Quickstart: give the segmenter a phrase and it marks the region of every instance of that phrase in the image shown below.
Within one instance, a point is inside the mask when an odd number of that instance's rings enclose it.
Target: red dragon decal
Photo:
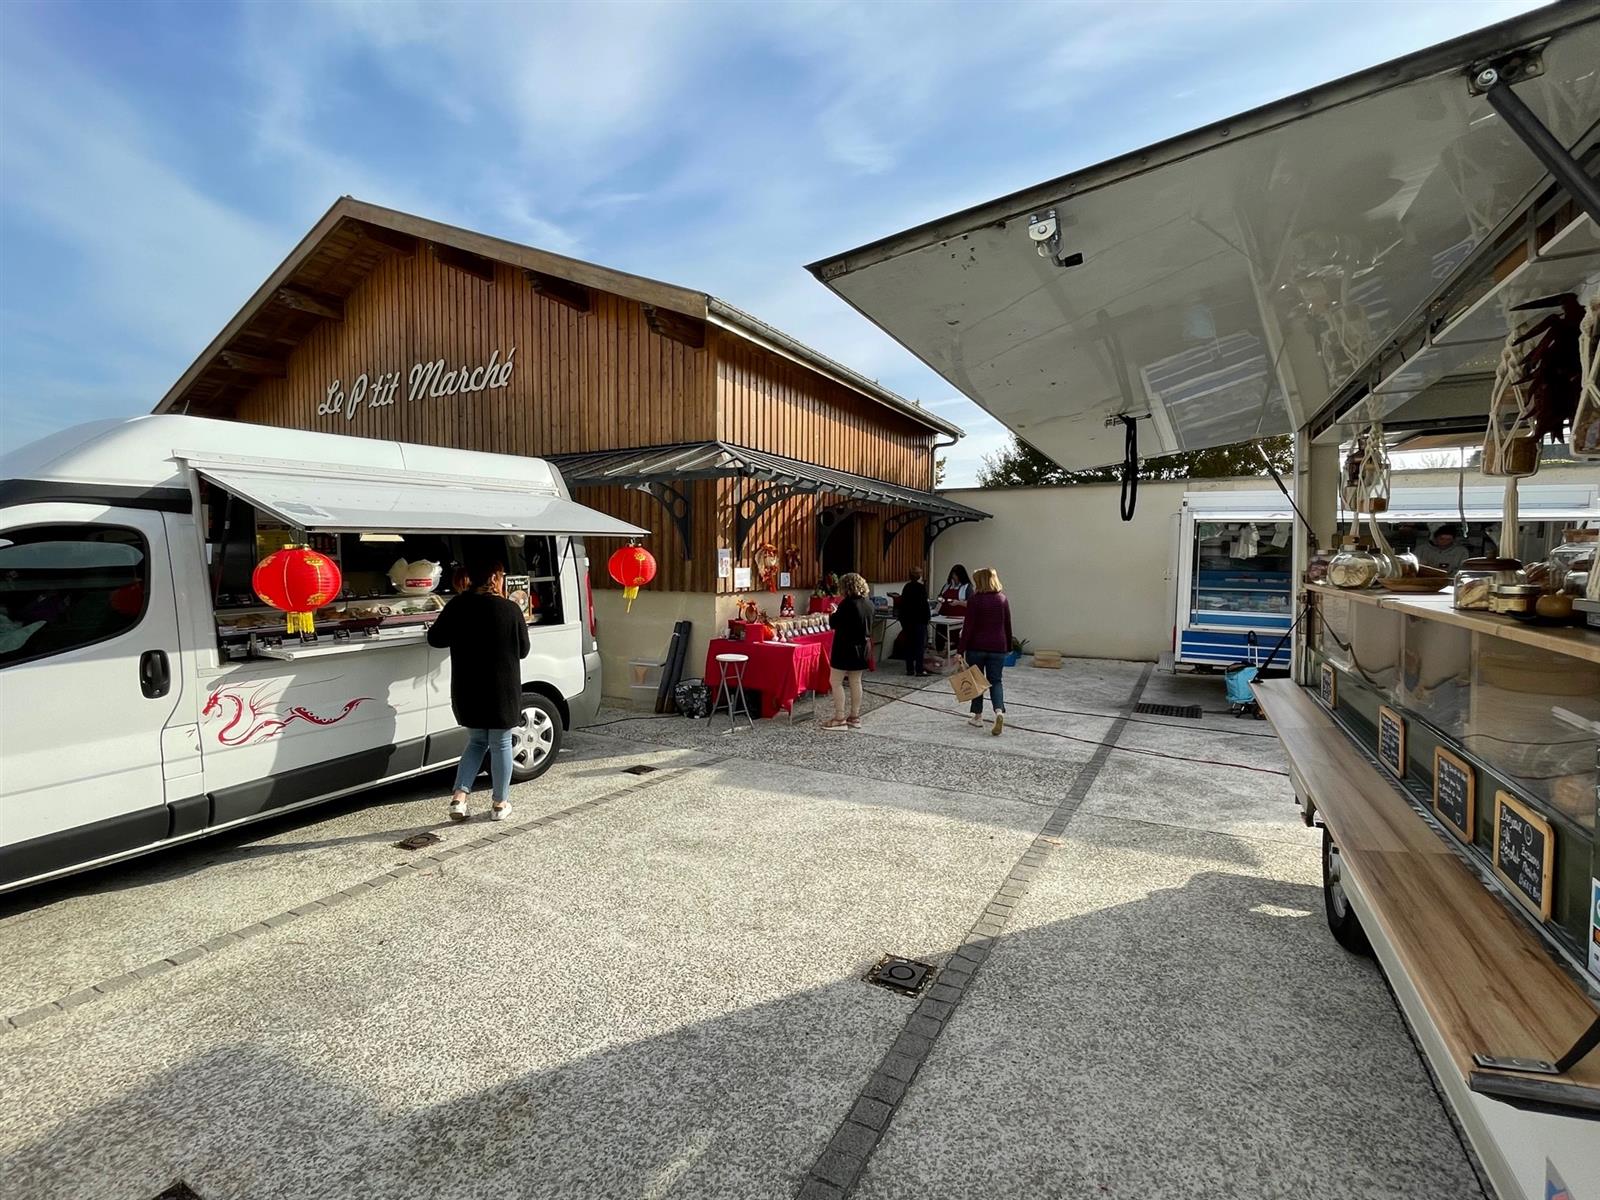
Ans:
[[[235,746],[273,739],[297,719],[318,726],[331,726],[348,717],[360,704],[374,698],[361,696],[347,701],[336,716],[322,717],[299,705],[290,706],[286,715],[281,716],[267,708],[257,699],[264,684],[222,687],[210,695],[202,711],[202,716],[223,715],[223,702],[231,702],[234,707],[232,716],[218,733],[217,739],[223,746]]]

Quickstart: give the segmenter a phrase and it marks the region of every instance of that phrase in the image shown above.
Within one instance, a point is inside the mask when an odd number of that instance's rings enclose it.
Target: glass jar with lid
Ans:
[[[1568,576],[1574,572],[1586,572],[1592,568],[1596,550],[1596,543],[1592,535],[1595,531],[1583,530],[1568,530],[1564,542],[1552,549],[1548,556],[1549,571],[1546,583],[1550,590],[1559,592],[1568,590],[1566,584]]]
[[[1308,583],[1322,583],[1327,581],[1327,570],[1335,552],[1327,549],[1313,549],[1310,554],[1305,571],[1304,579]]]
[[[1377,556],[1360,546],[1353,536],[1346,536],[1339,550],[1327,565],[1327,582],[1337,587],[1354,590],[1370,587],[1380,577],[1381,565]]]
[[[1503,558],[1474,558],[1466,560],[1454,577],[1453,608],[1490,611],[1493,603],[1493,590],[1496,586],[1524,584],[1527,580],[1519,560]]]

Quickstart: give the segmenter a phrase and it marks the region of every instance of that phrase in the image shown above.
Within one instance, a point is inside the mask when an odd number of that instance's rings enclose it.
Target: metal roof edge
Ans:
[[[1496,55],[1600,19],[1600,7],[1591,0],[1565,0],[1284,97],[1238,114],[918,225],[806,265],[806,269],[824,285],[857,270],[983,227],[1019,218],[1032,209],[1054,205],[1078,195],[1193,156],[1215,146],[1247,137],[1390,88],[1462,67],[1482,57]]]
[[[932,413],[921,405],[891,391],[754,316],[714,296],[708,296],[709,322],[770,351],[790,359],[910,418],[953,437],[965,437],[965,430]]]

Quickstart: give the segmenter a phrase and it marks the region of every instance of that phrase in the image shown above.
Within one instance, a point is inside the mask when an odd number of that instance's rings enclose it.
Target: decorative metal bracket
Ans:
[[[884,558],[888,556],[891,546],[901,531],[911,524],[930,518],[931,514],[924,510],[911,510],[906,512],[893,515],[885,520],[882,533],[882,550]]]
[[[816,517],[816,552],[818,560],[821,561],[823,550],[833,534],[852,515],[865,507],[857,502],[845,502],[821,510]]]
[[[977,521],[981,517],[955,514],[949,515],[937,515],[930,514],[924,537],[924,555],[929,553],[935,540],[946,530],[959,524]]]
[[[684,559],[689,562],[693,557],[692,534],[692,521],[693,505],[691,496],[666,482],[641,482],[627,485],[627,489],[641,492],[654,498],[664,509],[676,528],[679,537]]]
[[[813,493],[817,488],[801,483],[770,483],[765,486],[743,492],[736,507],[734,550],[735,557],[742,557],[749,533],[762,515],[774,506],[794,497]]]

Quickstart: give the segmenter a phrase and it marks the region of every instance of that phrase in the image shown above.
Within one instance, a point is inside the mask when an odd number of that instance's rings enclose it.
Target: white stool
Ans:
[[[749,711],[744,691],[744,672],[749,659],[747,655],[732,653],[723,653],[716,656],[719,672],[719,696],[712,709],[713,716],[718,706],[726,702],[730,717],[730,733],[737,729],[737,714],[742,711],[749,727],[753,729],[753,719]]]

